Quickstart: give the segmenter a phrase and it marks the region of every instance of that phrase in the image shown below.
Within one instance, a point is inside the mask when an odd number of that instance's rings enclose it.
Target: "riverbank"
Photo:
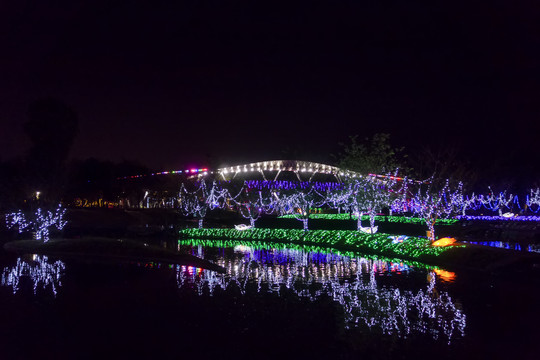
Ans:
[[[61,232],[51,228],[51,236],[70,238],[90,236],[94,237],[139,238],[144,237],[175,238],[179,229],[197,227],[197,219],[181,215],[176,209],[127,209],[79,208],[68,208],[66,214],[67,225]],[[455,237],[459,240],[476,242],[485,241],[504,241],[519,244],[522,249],[526,249],[531,245],[540,244],[540,228],[534,220],[528,222],[460,220],[447,219],[436,226],[436,234],[443,236]],[[376,216],[376,224],[380,232],[413,236],[425,236],[427,227],[421,219],[398,216]],[[349,218],[349,214],[311,214],[308,227],[312,230],[357,230],[357,221]],[[205,218],[204,227],[213,228],[231,228],[235,225],[249,222],[238,214],[230,211],[214,210]],[[302,229],[302,223],[294,218],[269,216],[258,218],[256,228],[287,229]],[[0,227],[0,242],[28,238],[28,234],[19,234]],[[363,224],[367,226],[367,216]]]
[[[35,254],[52,256],[64,259],[72,259],[87,262],[157,262],[193,266],[224,273],[225,269],[206,260],[187,254],[181,254],[175,251],[150,245],[146,243],[124,239],[96,238],[92,237],[91,238],[71,239],[54,239],[47,242],[46,243],[34,240],[24,240],[9,242],[4,245],[4,250],[21,254]]]
[[[522,273],[540,273],[540,254],[501,249],[458,243],[452,246],[440,247],[432,246],[427,239],[418,237],[398,237],[394,235],[382,233],[368,234],[350,230],[311,230],[306,232],[295,229],[262,229],[258,228],[242,231],[231,229],[185,229],[180,232],[180,237],[186,239],[237,240],[241,240],[313,245],[333,248],[346,251],[354,251],[380,255],[405,260],[417,261],[427,264],[443,267],[449,270],[463,270],[497,274],[506,273],[510,270]]]

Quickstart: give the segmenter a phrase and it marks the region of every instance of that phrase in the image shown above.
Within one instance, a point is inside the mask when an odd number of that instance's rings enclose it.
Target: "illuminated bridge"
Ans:
[[[165,171],[147,174],[134,175],[116,178],[120,180],[148,178],[152,178],[162,175],[182,175],[189,179],[205,177],[211,175],[217,178],[228,181],[236,179],[237,180],[253,179],[254,176],[261,177],[265,181],[277,181],[280,176],[282,181],[285,177],[289,181],[316,181],[325,178],[325,181],[334,181],[341,182],[345,179],[352,178],[360,178],[365,177],[378,178],[382,180],[389,178],[400,181],[405,179],[388,175],[366,174],[362,174],[357,172],[325,164],[307,161],[295,160],[270,160],[239,165],[223,167],[212,171],[207,168]],[[411,182],[421,183],[421,181],[407,180]],[[291,179],[291,175],[295,180]]]
[[[360,173],[324,164],[306,161],[292,160],[271,160],[227,167],[217,169],[214,173],[219,177],[225,180],[232,180],[240,174],[252,175],[256,173],[260,174],[264,180],[271,180],[276,181],[283,172],[293,172],[299,181],[304,181],[301,176],[310,181],[318,174],[329,176],[333,176],[339,183],[344,178],[363,177]]]

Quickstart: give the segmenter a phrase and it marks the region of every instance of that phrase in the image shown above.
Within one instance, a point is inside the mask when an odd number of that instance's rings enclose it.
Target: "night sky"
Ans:
[[[233,164],[295,156],[305,160],[331,162],[330,154],[339,151],[338,143],[357,133],[361,138],[377,132],[390,132],[395,143],[415,152],[423,146],[457,146],[465,157],[492,163],[506,157],[516,166],[538,168],[538,150],[540,103],[540,5],[535,1],[442,2],[443,6],[429,0],[420,5],[406,1],[112,1],[4,1],[0,6],[0,160],[22,155],[29,145],[22,130],[30,102],[43,97],[55,97],[70,105],[78,113],[80,130],[71,153],[74,158],[94,157],[111,160],[136,160],[153,168],[166,170],[181,169],[189,165]]]

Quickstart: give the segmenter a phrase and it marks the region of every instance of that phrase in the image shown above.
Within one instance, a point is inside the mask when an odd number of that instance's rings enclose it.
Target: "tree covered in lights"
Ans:
[[[258,189],[254,188],[250,188],[244,184],[236,196],[228,198],[229,204],[234,204],[234,208],[240,213],[242,217],[249,219],[251,228],[254,228],[256,220],[264,213],[268,214],[273,212],[275,209],[275,200],[273,196],[273,190],[266,188]]]
[[[472,195],[467,195],[461,194],[461,196],[454,200],[458,203],[458,206],[461,210],[461,214],[462,216],[466,216],[466,211],[469,210],[477,210],[480,205],[479,204],[479,197],[474,193],[470,194]]]
[[[465,195],[463,191],[463,183],[459,182],[456,187],[454,191],[453,191],[448,195],[449,197],[448,201],[450,202],[452,209],[452,214],[460,214],[465,215],[466,210],[473,207],[476,200],[474,193],[470,197]]]
[[[308,231],[308,222],[312,209],[321,207],[326,201],[326,197],[311,187],[308,189],[291,192],[276,192],[275,194],[280,214],[292,214],[298,220],[302,221],[304,230]]]
[[[452,201],[459,198],[458,193],[462,190],[461,186],[451,190],[448,179],[441,186],[441,184],[432,178],[429,182],[418,184],[418,188],[411,200],[411,210],[424,220],[429,230],[428,237],[431,241],[435,241],[435,224],[439,218],[447,218],[459,211],[459,206]]]
[[[215,179],[212,183],[211,188],[207,190],[206,195],[206,201],[210,210],[221,209],[227,206],[228,191],[221,186]]]
[[[6,225],[8,229],[16,229],[20,235],[22,233],[33,224],[32,223],[32,222],[26,220],[26,215],[21,211],[23,210],[18,210],[17,212],[9,213],[5,215],[6,217]]]
[[[207,214],[208,210],[221,209],[226,207],[230,198],[228,191],[221,186],[217,181],[213,180],[209,186],[206,181],[203,179],[194,183],[194,187],[193,191],[189,190],[183,183],[181,186],[178,197],[179,208],[182,213],[187,216],[192,216],[198,220],[198,227],[202,229],[204,220]]]
[[[374,178],[367,178],[360,180],[354,180],[351,185],[350,190],[349,200],[353,207],[358,217],[358,222],[357,224],[358,230],[362,230],[361,221],[361,216],[364,212],[368,214],[370,219],[370,232],[372,233],[376,232],[375,227],[375,217],[382,209],[391,205],[393,194],[391,191],[396,182],[389,177],[388,180],[381,180]]]
[[[370,225],[369,232],[373,233],[376,232],[375,221],[376,214],[386,207],[390,207],[393,197],[392,189],[395,184],[395,180],[390,177],[386,180],[382,180],[372,177],[367,177],[358,179],[351,179],[343,190],[332,191],[328,195],[326,201],[328,205],[339,209],[343,208],[357,216],[357,230],[365,231],[361,224],[362,214],[367,213],[370,219]]]
[[[479,197],[479,200],[483,205],[486,209],[493,211],[497,211],[499,216],[503,216],[503,209],[507,209],[510,210],[511,204],[515,197],[513,194],[508,194],[506,190],[496,193],[488,186],[489,191],[487,195],[483,195]]]
[[[203,180],[198,183],[198,185],[194,191],[189,191],[182,183],[179,193],[179,198],[178,200],[180,209],[183,214],[187,216],[192,216],[198,220],[198,227],[203,228],[203,222],[209,208],[210,207],[217,204],[217,200],[214,196],[214,187],[212,186],[210,190],[207,187],[206,182]]]
[[[55,211],[46,211],[39,208],[29,218],[20,210],[13,213],[6,214],[6,224],[9,229],[16,228],[20,234],[31,228],[34,233],[34,238],[37,240],[42,240],[45,242],[49,241],[50,229],[54,227],[61,231],[67,223],[64,217],[66,209],[59,205]]]
[[[527,195],[526,200],[526,205],[530,212],[537,213],[540,209],[540,188],[535,188],[537,189],[530,189],[530,193]]]
[[[392,215],[395,213],[404,214],[411,211],[411,198],[410,185],[413,183],[406,177],[400,182],[395,184],[393,191],[393,197],[391,202],[389,206],[389,214]]]

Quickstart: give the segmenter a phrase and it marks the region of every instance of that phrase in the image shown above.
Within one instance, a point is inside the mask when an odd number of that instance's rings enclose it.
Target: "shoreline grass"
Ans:
[[[93,238],[83,238],[79,239],[54,239],[47,242],[42,242],[35,240],[22,240],[10,242],[4,244],[4,249],[11,252],[27,254],[36,254],[54,256],[63,259],[74,259],[84,261],[96,261],[123,262],[127,261],[156,262],[194,266],[223,273],[225,271],[221,266],[188,254],[182,254],[172,250],[166,249],[127,239]]]
[[[233,248],[238,246],[242,246],[252,248],[256,250],[269,250],[273,249],[282,250],[291,250],[313,252],[323,254],[328,254],[352,258],[356,257],[360,257],[372,260],[382,261],[392,263],[404,263],[408,266],[413,266],[419,268],[432,269],[434,268],[439,269],[439,267],[431,265],[427,265],[421,262],[412,260],[405,260],[398,258],[387,257],[377,254],[367,254],[362,252],[351,250],[345,250],[324,246],[278,242],[257,241],[243,240],[224,240],[194,239],[185,239],[179,240],[179,245],[184,246],[198,246],[218,248]]]
[[[382,233],[368,234],[352,230],[315,230],[305,231],[298,229],[278,229],[256,228],[243,231],[232,229],[185,229],[180,231],[181,238],[190,238],[220,240],[246,240],[280,242],[299,243],[305,243],[330,247],[342,247],[348,249],[355,249],[388,255],[392,257],[405,257],[418,260],[422,257],[437,257],[451,247],[436,247],[431,246],[428,239],[412,236],[401,242],[394,241],[394,235]],[[459,244],[452,247],[463,247],[466,245]]]
[[[421,218],[414,217],[396,216],[387,216],[375,215],[375,222],[392,223],[414,224],[425,225],[425,220]],[[346,213],[342,213],[340,214],[310,214],[308,219],[319,220],[357,220],[357,216]],[[437,219],[435,225],[451,225],[457,223],[460,219]],[[277,217],[285,219],[291,218],[295,218],[295,215],[291,214],[288,214]],[[362,215],[361,220],[364,221],[369,221],[370,218],[369,215]]]
[[[540,267],[540,255],[535,253],[525,253],[517,251],[457,243],[446,247],[431,247],[429,240],[425,238],[410,236],[402,242],[394,242],[391,234],[380,233],[368,234],[352,230],[315,230],[305,231],[298,229],[274,229],[256,228],[243,231],[233,229],[183,229],[179,234],[181,239],[191,239],[237,241],[245,241],[319,246],[340,251],[351,251],[388,257],[409,261],[416,261],[429,265],[438,266],[451,270],[473,271],[486,274],[508,275],[517,271],[521,274],[530,274],[535,277]]]

